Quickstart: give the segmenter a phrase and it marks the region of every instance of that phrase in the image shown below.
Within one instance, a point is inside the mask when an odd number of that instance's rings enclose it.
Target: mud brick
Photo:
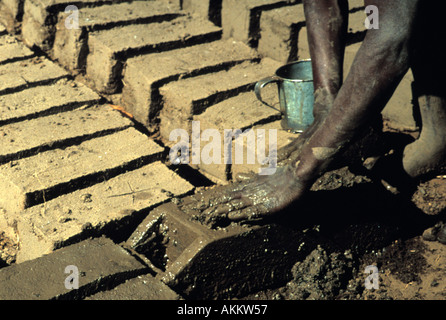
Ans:
[[[299,4],[294,6],[289,6],[264,12],[263,12],[260,20],[261,34],[258,47],[259,53],[272,58],[283,63],[285,63],[297,60],[299,54],[298,49],[298,44],[304,46],[308,44],[300,44],[299,42],[307,40],[299,37],[302,33],[298,32],[305,26],[305,17],[303,9],[303,4]]]
[[[148,125],[160,110],[161,105],[159,87],[169,82],[211,72],[220,71],[247,60],[253,60],[258,58],[257,53],[241,42],[230,40],[221,40],[165,52],[139,56],[128,60],[126,64],[125,73],[123,81],[124,85],[122,99],[127,110],[141,123]]]
[[[83,300],[145,300],[143,301],[152,300],[179,300],[181,297],[161,281],[150,275],[142,275],[135,278],[128,280],[124,283],[110,290],[99,292]]]
[[[415,109],[412,92],[412,87],[414,79],[411,69],[405,75],[386,106],[382,112],[383,118],[388,121],[388,125],[396,129],[411,131],[415,131],[419,129],[415,121],[414,114],[414,109]]]
[[[104,29],[112,27],[114,25],[123,25],[132,23],[153,22],[160,22],[164,20],[171,20],[185,14],[180,12],[180,5],[178,0],[158,0],[156,1],[138,1],[109,4],[97,7],[91,7],[81,8],[79,11],[79,27],[91,30]]]
[[[0,4],[0,21],[6,28],[4,29],[11,33],[15,33],[18,31],[18,27],[22,17],[23,13],[24,0],[3,0]]]
[[[0,167],[0,179],[4,192],[0,199],[2,207],[9,212],[16,212],[40,203],[45,202],[61,194],[70,192],[74,189],[91,184],[106,177],[115,175],[126,168],[131,168],[158,159],[164,149],[144,135],[133,128],[129,128],[106,136],[95,138],[67,148],[50,150],[30,157],[18,160]]]
[[[83,240],[92,235],[108,234],[122,237],[129,225],[135,224],[143,218],[143,213],[173,196],[181,196],[193,190],[194,187],[160,162],[156,162],[138,169],[121,174],[113,178],[90,187],[72,192],[28,209],[17,215],[8,215],[8,223],[17,226],[17,231],[20,235],[20,249],[17,255],[17,263],[39,257],[63,246]]]
[[[292,6],[288,6],[268,11],[263,12],[260,20],[261,30],[261,35],[258,47],[259,53],[272,58],[283,63],[291,62],[297,60],[310,58],[306,25],[303,4],[300,4]],[[352,43],[361,41],[365,30],[364,21],[366,17],[363,8],[363,2],[361,4],[353,0],[350,4],[348,43]]]
[[[258,158],[257,153],[259,149],[257,141],[255,147],[256,155],[255,164],[248,163],[248,150],[252,150],[253,146],[248,138],[240,135],[234,142],[232,146],[232,151],[234,155],[237,152],[236,147],[236,143],[243,145],[243,159],[242,164],[236,163],[232,164],[231,169],[231,179],[237,180],[240,176],[255,175],[259,174],[260,168],[266,168],[269,166],[269,162],[262,164],[260,159]],[[265,152],[264,156],[267,157],[270,155],[269,145],[270,141],[270,130],[276,130],[277,136],[277,150],[278,150],[287,145],[299,136],[299,134],[292,133],[282,129],[280,121],[276,121],[267,124],[257,125],[252,128],[255,137],[262,136],[264,133],[265,148]],[[265,131],[258,131],[263,130]]]
[[[38,152],[68,145],[78,143],[84,139],[95,137],[130,127],[132,123],[129,119],[122,117],[120,113],[111,109],[108,105],[104,105],[87,109],[82,109],[35,119],[7,125],[0,127],[0,143],[1,147],[0,164],[23,157],[32,155]]]
[[[0,94],[4,94],[10,92],[26,88],[30,86],[34,86],[51,83],[57,80],[68,77],[70,75],[60,67],[47,59],[43,59],[39,57],[7,64],[3,65],[0,65]]]
[[[165,271],[159,276],[167,285],[187,298],[196,299],[210,299],[242,296],[250,291],[263,286],[276,284],[288,278],[291,267],[305,252],[295,243],[302,243],[303,233],[286,231],[279,227],[266,226],[249,228],[233,224],[222,229],[211,229],[193,220],[192,211],[183,211],[182,206],[186,204],[192,204],[198,201],[195,195],[184,198],[180,207],[172,203],[165,204],[153,210],[139,226],[128,240],[126,244],[147,257]]]
[[[0,36],[0,65],[16,61],[21,60],[27,59],[34,56],[34,53],[16,40],[15,38],[9,35]]]
[[[63,79],[52,85],[32,87],[19,92],[7,94],[0,97],[0,125],[37,117],[43,115],[51,114],[65,110],[71,110],[83,106],[95,104],[100,101],[100,96],[90,89],[80,84]]]
[[[309,49],[308,39],[308,35],[306,26],[305,26],[301,28],[300,27],[298,34],[297,52],[297,56],[296,59],[299,60],[310,59],[311,57]]]
[[[64,11],[67,6],[75,4],[77,8],[81,8],[85,6],[94,6],[113,3],[114,2],[120,2],[120,0],[106,0],[102,1],[92,0],[79,0],[74,3],[70,0],[28,0],[30,1],[25,1],[22,28],[22,36],[25,44],[30,47],[37,47],[45,51],[49,52],[53,45],[55,32],[55,26],[57,22],[58,13]]]
[[[362,0],[348,0],[348,2],[350,10],[355,9],[356,7],[356,9],[360,8],[364,8],[364,1]]]
[[[355,8],[353,12],[350,12],[349,17],[349,21],[348,32],[354,34],[360,32],[366,31],[365,24],[365,20],[367,16],[364,10],[357,8]]]
[[[104,289],[123,282],[128,279],[149,272],[148,268],[139,262],[124,249],[104,237],[96,239],[90,239],[82,242],[59,250],[50,255],[5,268],[0,270],[0,280],[2,284],[0,288],[0,300],[37,300],[60,299],[81,299],[96,292],[100,288]],[[79,289],[66,289],[65,282],[68,276],[73,275],[73,271],[65,272],[67,266],[76,266],[79,276]]]
[[[223,0],[222,7],[222,16],[223,38],[233,38],[248,43],[253,47],[257,47],[258,40],[260,36],[260,17],[263,11],[272,9],[292,4],[297,2],[293,0],[289,1],[271,0],[249,0],[245,1],[229,0]]]
[[[221,38],[221,29],[217,27],[207,20],[201,19],[195,19],[189,16],[175,19],[171,21],[145,25],[132,25],[91,33],[88,40],[89,52],[87,59],[86,73],[96,89],[107,94],[115,93],[119,87],[123,62],[128,58],[136,56],[138,54],[158,52],[163,50],[179,48],[184,46],[206,42]]]
[[[24,43],[30,48],[38,48],[48,53],[52,46],[52,41],[54,32],[52,27],[44,25],[40,23],[35,21],[31,16],[25,14],[23,18],[22,25],[22,35]],[[28,1],[25,3],[29,3]]]
[[[180,7],[178,1],[168,0],[163,0],[159,1],[137,1],[129,3],[122,3],[89,8],[83,8],[79,10],[79,29],[67,29],[64,24],[69,13],[61,13],[58,20],[52,54],[62,65],[72,71],[81,71],[85,69],[86,57],[88,51],[87,40],[89,32],[94,31],[108,29],[116,26],[137,23],[143,23],[159,22],[165,20],[170,20],[180,15]]]
[[[183,0],[182,6],[183,10],[185,10],[194,14],[197,14],[208,19],[218,26],[221,26],[221,18],[222,0],[208,0],[204,1],[202,0]]]
[[[229,161],[225,161],[224,156],[225,145],[224,144],[224,132],[226,129],[231,130],[239,129],[243,131],[258,124],[270,122],[281,118],[280,112],[267,107],[257,100],[254,92],[246,92],[217,104],[209,108],[203,113],[193,118],[200,123],[201,135],[205,129],[216,129],[220,133],[221,145],[221,158],[217,159],[221,162],[217,163],[205,164],[202,160],[197,166],[200,172],[215,182],[220,183],[225,182],[229,179],[228,174],[231,168]],[[262,96],[266,101],[270,101],[278,108],[278,101],[277,86],[271,86],[270,90],[264,89]],[[231,163],[234,163],[234,150],[231,149]],[[209,142],[201,141],[201,151]]]
[[[210,1],[204,0],[206,1],[200,0],[183,0],[183,3],[182,8],[187,11],[201,16],[207,18],[209,18],[209,14],[212,7],[211,2],[211,0]]]
[[[173,143],[168,141],[171,131],[177,129],[184,129],[191,134],[191,121],[194,115],[200,114],[212,105],[243,92],[251,90],[256,82],[260,79],[274,74],[275,70],[279,67],[279,62],[266,58],[259,63],[244,62],[228,70],[215,73],[182,80],[170,83],[160,88],[160,92],[164,100],[164,105],[160,115],[161,122],[160,133],[166,144],[170,145]]]
[[[24,14],[32,16],[34,20],[42,25],[48,24],[48,22],[54,22],[54,13],[64,11],[67,5],[73,5],[73,2],[69,0],[30,0],[26,1],[24,9]],[[121,2],[118,0],[112,1],[114,0],[107,1],[107,0],[99,2],[96,0],[81,0],[76,2],[76,7],[81,8],[85,6],[93,6],[97,5],[110,4],[114,2]]]
[[[15,19],[17,19],[20,14],[24,12],[22,12],[23,10],[24,0],[3,0],[2,2],[7,9],[9,9],[9,10],[14,18]]]

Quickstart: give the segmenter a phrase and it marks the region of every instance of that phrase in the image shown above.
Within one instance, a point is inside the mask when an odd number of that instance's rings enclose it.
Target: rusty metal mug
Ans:
[[[284,65],[277,70],[274,76],[268,77],[257,82],[254,90],[258,100],[267,106],[276,110],[282,113],[283,117],[281,124],[284,129],[297,133],[302,132],[310,126],[314,121],[313,111],[314,99],[314,95],[313,74],[312,70],[311,59],[306,60],[302,60]],[[280,110],[263,101],[261,94],[261,89],[271,83],[277,83],[279,94]]]

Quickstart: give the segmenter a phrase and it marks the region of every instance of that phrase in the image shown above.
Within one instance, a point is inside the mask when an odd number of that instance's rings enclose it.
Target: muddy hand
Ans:
[[[209,200],[209,208],[202,211],[201,216],[205,223],[214,227],[224,221],[241,221],[246,220],[250,221],[257,220],[276,213],[286,207],[301,196],[304,190],[303,186],[299,182],[294,176],[293,169],[291,166],[277,168],[275,174],[268,176],[259,176],[248,181],[236,184],[228,188],[223,189],[220,194]]]

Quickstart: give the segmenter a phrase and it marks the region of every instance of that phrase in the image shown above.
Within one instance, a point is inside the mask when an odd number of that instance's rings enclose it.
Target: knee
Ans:
[[[384,29],[373,30],[369,30],[365,40],[364,44],[371,59],[374,59],[378,61],[387,68],[393,68],[406,72],[409,67],[410,61],[411,35],[411,31],[408,27],[404,30],[394,28],[382,28]]]
[[[378,29],[372,29],[368,30],[364,41],[374,59],[380,59],[383,63],[390,62],[396,67],[403,68],[408,68],[410,55],[412,50],[414,38],[414,31],[416,19],[416,5],[417,1],[410,1],[410,5],[397,0],[393,2],[381,5],[379,27]]]

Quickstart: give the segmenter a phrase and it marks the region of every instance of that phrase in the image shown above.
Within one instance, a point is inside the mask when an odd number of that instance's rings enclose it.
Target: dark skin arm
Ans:
[[[315,99],[321,97],[315,107],[316,122],[294,142],[289,155],[290,161],[284,167],[278,168],[275,174],[270,176],[258,176],[248,181],[229,186],[219,192],[209,201],[210,207],[202,211],[201,215],[209,224],[214,224],[223,219],[235,221],[256,219],[274,214],[301,199],[315,181],[351,142],[376,114],[381,112],[409,67],[410,42],[419,0],[367,0],[364,4],[378,6],[380,15],[380,30],[369,30],[361,47],[357,54],[345,83],[341,84],[345,23],[345,8],[336,1],[320,1],[304,0],[305,12],[308,23],[308,31],[310,50],[312,56],[316,91]],[[327,45],[327,39],[332,39],[335,45]],[[333,21],[328,25],[322,21]]]
[[[296,161],[299,151],[303,144],[314,132],[326,116],[331,108],[333,103],[342,84],[343,76],[343,66],[348,23],[348,0],[329,0],[319,1],[303,0],[308,37],[308,42],[310,53],[312,59],[314,90],[315,90],[314,115],[315,121],[299,138],[285,148],[279,151],[278,158],[286,163]]]

